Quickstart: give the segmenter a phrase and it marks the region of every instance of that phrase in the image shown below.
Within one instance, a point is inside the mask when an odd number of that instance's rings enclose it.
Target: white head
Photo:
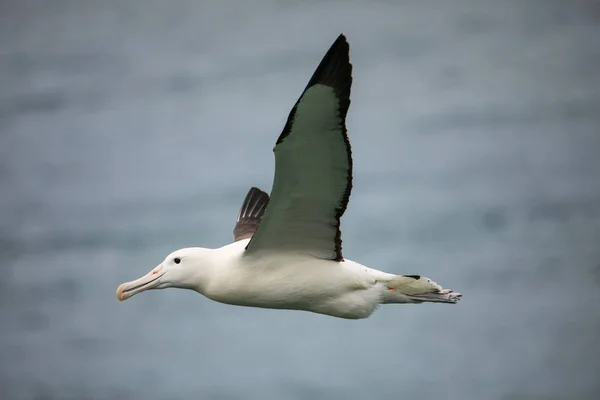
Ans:
[[[125,300],[141,292],[152,289],[162,289],[170,287],[192,289],[202,293],[204,287],[211,273],[212,267],[210,252],[213,250],[202,248],[185,248],[176,251],[167,256],[164,261],[147,274],[139,279],[121,284],[116,291],[117,298],[121,301]]]

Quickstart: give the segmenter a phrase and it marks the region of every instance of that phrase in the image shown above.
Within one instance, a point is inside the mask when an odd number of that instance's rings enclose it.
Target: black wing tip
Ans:
[[[341,33],[325,54],[308,83],[305,90],[317,84],[321,84],[332,87],[334,89],[342,104],[350,97],[350,89],[352,81],[352,66],[349,53],[350,51],[349,44],[345,35]]]
[[[285,126],[282,132],[276,141],[276,145],[281,143],[290,133],[292,124],[298,104],[308,89],[315,85],[319,84],[331,87],[335,92],[339,100],[339,109],[342,120],[345,120],[350,104],[350,96],[352,81],[352,65],[350,61],[349,50],[349,44],[345,35],[342,33],[337,38],[323,57],[313,74],[300,97],[290,112]],[[345,121],[344,124],[344,135],[346,135],[345,128]]]
[[[329,51],[334,52],[344,53],[347,55],[349,60],[349,43],[345,34],[341,33],[332,44],[330,47]]]

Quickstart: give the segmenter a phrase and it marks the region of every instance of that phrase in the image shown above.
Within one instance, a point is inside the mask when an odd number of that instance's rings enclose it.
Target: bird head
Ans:
[[[116,294],[118,299],[122,301],[142,292],[153,289],[163,289],[171,287],[191,289],[201,291],[209,265],[209,249],[199,248],[185,248],[173,252],[166,257],[162,262],[145,275],[138,279],[121,284],[117,289]]]

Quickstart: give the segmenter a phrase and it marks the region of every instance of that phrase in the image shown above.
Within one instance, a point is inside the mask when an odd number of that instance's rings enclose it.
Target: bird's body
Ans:
[[[316,259],[302,254],[286,253],[276,253],[261,255],[244,255],[248,239],[212,250],[209,263],[215,263],[215,272],[204,286],[194,289],[212,300],[232,305],[267,308],[311,311],[346,318],[364,318],[371,314],[379,304],[383,293],[387,290],[382,282],[393,279],[394,275],[368,268],[349,260],[338,262]]]
[[[215,301],[238,306],[308,311],[348,319],[367,318],[380,304],[436,302],[454,304],[462,295],[446,289],[427,278],[417,275],[395,275],[367,267],[343,257],[340,223],[351,195],[353,165],[345,121],[350,101],[351,75],[352,67],[349,61],[349,45],[341,34],[324,57],[291,112],[275,147],[276,165],[271,196],[255,187],[250,189],[241,207],[234,230],[234,242],[218,249],[188,248],[175,251],[147,275],[119,286],[117,296],[121,301],[145,290],[172,287],[191,289]]]

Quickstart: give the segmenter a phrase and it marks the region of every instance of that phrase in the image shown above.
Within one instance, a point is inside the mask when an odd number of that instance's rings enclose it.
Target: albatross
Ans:
[[[195,247],[174,251],[146,275],[136,280],[121,284],[116,291],[117,298],[122,301],[149,289],[181,288],[193,290],[212,300],[231,305],[286,310],[300,310],[348,319],[368,318],[381,304],[457,303],[462,295],[449,289],[445,289],[427,277],[416,275],[396,275],[365,266],[343,257],[340,221],[347,207],[351,192],[353,165],[350,145],[345,122],[350,103],[352,68],[349,57],[349,45],[343,33],[337,38],[320,63],[290,113],[273,150],[275,155],[275,172],[270,196],[256,187],[250,189],[241,206],[233,232],[233,243],[214,249]]]

